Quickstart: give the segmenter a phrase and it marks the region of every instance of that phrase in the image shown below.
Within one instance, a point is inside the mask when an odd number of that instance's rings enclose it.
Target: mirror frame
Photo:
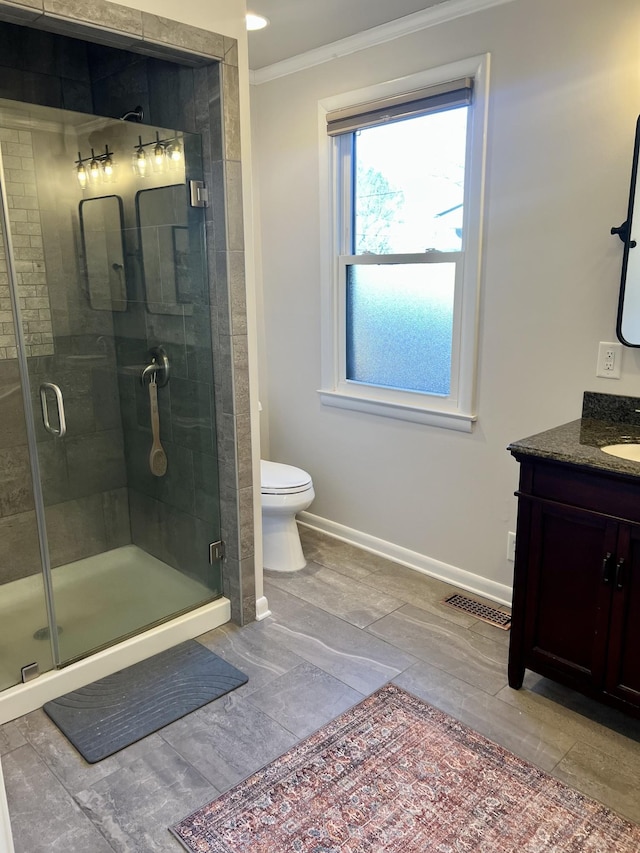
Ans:
[[[619,341],[629,347],[640,348],[640,339],[635,343],[627,340],[623,333],[623,324],[625,304],[625,296],[627,292],[627,277],[629,262],[629,250],[636,248],[640,253],[640,247],[636,247],[636,241],[631,239],[637,185],[638,169],[640,154],[640,115],[636,123],[636,127],[630,186],[629,200],[626,220],[620,227],[611,229],[611,234],[617,234],[624,243],[624,247],[616,326],[616,333]],[[640,217],[640,199],[638,199],[639,212]],[[637,283],[637,287],[640,288],[640,279]]]
[[[87,198],[80,201],[78,210],[80,229],[82,253],[84,264],[84,276],[86,288],[86,293],[89,305],[94,310],[107,310],[123,312],[127,310],[128,298],[126,267],[126,251],[124,237],[124,210],[122,198],[114,193],[106,196],[99,196]],[[92,304],[91,280],[89,271],[88,250],[88,242],[85,230],[85,221],[83,213],[83,207],[91,202],[103,201],[114,198],[117,202],[120,225],[120,240],[122,259],[122,307],[117,307],[113,303],[113,297],[110,308],[100,306]]]
[[[143,233],[145,227],[141,215],[141,199],[151,193],[163,190],[178,190],[185,193],[185,207],[187,203],[187,184],[178,182],[171,184],[164,184],[157,186],[145,187],[135,192],[135,208],[136,224],[138,235],[141,276],[145,295],[146,310],[150,313],[182,313],[184,306],[189,304],[193,301],[185,294],[181,275],[181,268],[177,262],[177,252],[179,251],[178,234],[189,230],[188,223],[178,224],[168,222],[156,227],[165,227],[171,230],[171,250],[173,258],[174,291],[172,303],[152,298],[152,290],[148,272],[145,262],[145,257]],[[157,306],[164,306],[160,311]]]

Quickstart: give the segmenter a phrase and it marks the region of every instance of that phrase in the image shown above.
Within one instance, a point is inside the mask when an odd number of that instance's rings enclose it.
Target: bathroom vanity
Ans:
[[[617,444],[634,445],[640,443],[640,399],[588,393],[584,395],[583,418],[511,444],[508,449],[520,463],[520,475],[513,606],[509,661],[509,685],[520,689],[527,668],[640,717],[640,462],[612,456],[600,448]]]

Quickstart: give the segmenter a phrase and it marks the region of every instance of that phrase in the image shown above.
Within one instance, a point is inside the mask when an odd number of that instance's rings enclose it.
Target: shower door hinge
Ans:
[[[212,564],[217,561],[224,559],[225,555],[225,550],[224,541],[220,540],[209,544],[209,562]]]
[[[189,180],[190,202],[190,206],[198,208],[205,208],[208,204],[208,190],[205,186],[203,181],[195,180]]]
[[[26,665],[21,668],[21,674],[22,682],[25,683],[34,679],[39,676],[39,666],[37,662],[36,662]]]

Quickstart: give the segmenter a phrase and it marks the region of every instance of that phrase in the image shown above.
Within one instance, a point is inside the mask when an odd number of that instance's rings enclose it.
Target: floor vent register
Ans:
[[[509,630],[511,623],[511,613],[477,601],[459,594],[454,594],[444,599],[442,603],[448,606],[465,612],[479,619],[504,630]]]

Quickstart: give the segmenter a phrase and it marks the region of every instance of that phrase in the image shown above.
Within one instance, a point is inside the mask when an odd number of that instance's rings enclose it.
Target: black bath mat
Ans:
[[[88,762],[95,763],[227,693],[248,681],[248,677],[196,641],[188,641],[45,704],[43,709]]]

